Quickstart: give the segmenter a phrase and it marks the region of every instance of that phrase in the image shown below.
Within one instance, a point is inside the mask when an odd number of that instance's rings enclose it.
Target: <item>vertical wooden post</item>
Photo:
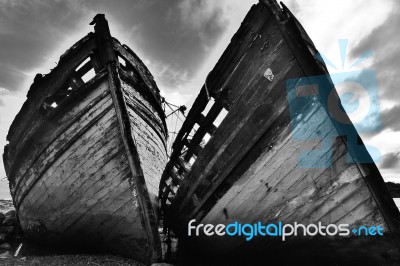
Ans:
[[[141,217],[142,223],[147,233],[149,249],[149,264],[161,260],[161,244],[158,232],[157,221],[151,203],[149,194],[146,185],[138,153],[132,134],[129,117],[118,71],[118,63],[116,54],[113,48],[113,41],[109,30],[108,23],[103,14],[97,14],[91,24],[94,25],[97,45],[100,56],[101,65],[107,69],[108,77],[108,82],[116,113],[121,135],[126,152],[128,161],[132,175],[130,180],[130,184],[132,191],[136,191],[140,208],[142,213]]]

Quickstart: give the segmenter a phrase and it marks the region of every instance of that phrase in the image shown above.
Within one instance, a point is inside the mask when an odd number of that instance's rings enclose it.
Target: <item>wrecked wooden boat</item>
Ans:
[[[147,68],[134,52],[111,36],[105,16],[99,13],[93,21],[95,31],[82,39],[61,56],[59,63],[50,73],[44,76],[38,74],[27,95],[27,100],[13,122],[7,137],[9,144],[5,147],[4,162],[16,211],[25,236],[39,243],[69,246],[121,254],[147,264],[157,261],[162,255],[155,210],[152,206],[157,196],[159,181],[167,160],[166,145],[167,131],[158,88]]]
[[[246,256],[247,252],[265,252],[270,237],[263,237],[247,242],[244,237],[210,236],[188,236],[188,223],[195,218],[195,224],[228,224],[236,222],[243,224],[267,223],[304,224],[349,224],[350,228],[360,225],[379,225],[387,232],[399,230],[399,212],[386,188],[382,178],[349,118],[345,113],[339,122],[330,112],[327,97],[340,106],[340,101],[324,63],[316,59],[318,53],[314,45],[298,21],[285,6],[281,7],[273,0],[263,0],[252,7],[217,64],[209,74],[187,117],[173,145],[173,151],[162,177],[159,194],[165,227],[177,235],[184,246],[193,245],[204,254],[215,254],[231,258],[233,254]]]

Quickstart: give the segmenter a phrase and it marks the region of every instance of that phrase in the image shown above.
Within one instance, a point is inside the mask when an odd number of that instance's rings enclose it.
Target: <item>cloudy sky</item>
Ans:
[[[65,1],[37,0],[0,0],[0,147],[4,146],[7,132],[12,121],[21,106],[36,73],[48,73],[57,63],[60,55],[74,43],[94,28],[88,24],[96,13],[105,13],[110,25],[112,35],[133,49],[143,60],[154,76],[162,93],[170,102],[190,106],[202,85],[208,72],[212,69],[251,6],[258,1],[252,0],[114,0]],[[400,36],[397,31],[400,24],[400,2],[395,0],[297,0],[286,0],[285,3],[299,19],[320,51],[334,64],[341,69],[329,68],[332,73],[343,71],[361,55],[367,51],[372,51],[373,57],[366,60],[358,68],[370,68],[377,72],[380,106],[380,114],[384,127],[378,132],[362,135],[365,142],[378,148],[383,156],[378,165],[386,181],[400,181],[400,118],[400,90],[397,84],[400,78],[398,65],[400,61]],[[343,70],[338,44],[338,39],[348,39],[346,62]],[[6,176],[1,163],[0,170],[0,177]]]

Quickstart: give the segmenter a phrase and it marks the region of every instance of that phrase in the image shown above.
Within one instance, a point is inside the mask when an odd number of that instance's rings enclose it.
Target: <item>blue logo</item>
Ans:
[[[369,133],[378,131],[382,128],[376,72],[370,68],[353,71],[342,71],[329,75],[311,76],[292,79],[287,80],[286,85],[291,123],[292,135],[293,140],[309,143],[311,149],[301,151],[299,158],[299,166],[305,168],[330,168],[334,162],[333,146],[335,141],[344,140],[347,147],[346,163],[372,163],[380,160],[380,151],[375,147],[363,145],[360,141],[356,129],[361,133]],[[345,57],[347,46],[347,40],[339,40],[343,70],[345,65]],[[371,57],[371,53],[367,52],[355,61],[350,67],[351,68],[360,64],[366,59]],[[339,69],[321,54],[317,54],[316,58],[337,70]]]
[[[255,236],[270,237],[279,237],[284,242],[289,236],[313,236],[318,235],[326,237],[331,236],[349,236],[351,231],[354,236],[383,236],[384,229],[380,226],[366,226],[362,225],[354,228],[350,231],[349,224],[333,224],[323,225],[320,221],[316,224],[311,224],[305,225],[300,223],[294,222],[294,224],[284,224],[281,222],[264,224],[260,221],[256,223],[252,224],[247,223],[243,224],[236,221],[227,225],[223,224],[219,224],[215,225],[211,224],[196,224],[196,219],[191,219],[188,224],[188,236],[197,236],[201,235],[210,236],[223,236],[227,235],[232,237],[236,236],[243,237],[248,241],[252,240]]]

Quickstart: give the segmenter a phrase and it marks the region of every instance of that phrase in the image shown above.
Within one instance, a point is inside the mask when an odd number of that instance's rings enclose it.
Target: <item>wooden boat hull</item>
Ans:
[[[96,32],[81,40],[61,59],[59,66],[32,86],[27,101],[11,127],[8,138],[10,142],[5,151],[4,158],[13,198],[22,230],[27,237],[39,243],[67,246],[82,250],[92,250],[125,255],[147,264],[160,260],[161,254],[155,205],[160,177],[167,160],[166,147],[166,128],[157,88],[151,75],[134,53],[111,38],[102,39],[107,33],[108,28],[104,19],[95,26]],[[92,67],[96,73],[93,78],[85,83],[80,77]],[[49,98],[58,105],[50,108],[45,100]],[[60,99],[53,95],[60,95],[60,90],[69,94]],[[77,67],[87,58],[91,59],[81,68]],[[118,63],[117,56],[122,58],[125,65]],[[72,89],[62,89],[71,85]]]
[[[238,254],[245,256],[247,251],[255,250],[262,251],[271,239],[267,237],[259,237],[249,242],[244,237],[188,236],[188,224],[193,218],[197,221],[193,224],[228,224],[236,222],[244,224],[264,223],[305,224],[349,224],[350,228],[362,225],[382,226],[385,232],[397,231],[399,227],[400,215],[385,187],[382,177],[359,138],[348,117],[345,130],[328,112],[327,102],[314,91],[315,97],[310,97],[297,106],[297,118],[292,118],[290,109],[295,103],[287,91],[288,81],[297,79],[297,84],[316,76],[322,76],[329,87],[333,86],[324,64],[315,59],[316,50],[311,41],[291,13],[286,9],[282,10],[275,1],[266,0],[253,7],[217,64],[208,77],[176,139],[173,152],[161,179],[159,196],[162,200],[162,208],[166,226],[179,236],[180,240],[219,255]],[[312,159],[309,167],[303,167],[300,162],[301,155],[319,151],[324,143],[329,143],[329,148]],[[227,114],[218,127],[216,121],[225,108]],[[339,103],[338,96],[333,88],[333,98]],[[212,135],[207,143],[206,134]],[[349,157],[354,159],[355,163],[349,162]],[[366,158],[370,158],[368,163],[362,162]]]

